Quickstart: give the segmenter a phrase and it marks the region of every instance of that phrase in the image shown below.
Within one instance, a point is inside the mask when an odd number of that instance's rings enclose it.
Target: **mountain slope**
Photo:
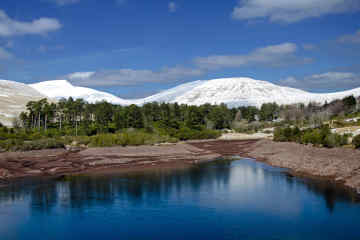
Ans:
[[[99,91],[89,88],[73,86],[71,83],[66,80],[55,80],[51,81],[40,82],[34,84],[30,84],[30,86],[48,97],[57,99],[73,97],[75,99],[81,98],[90,103],[93,103],[101,101],[106,101],[110,103],[122,105],[126,105],[130,104],[130,102],[105,92]]]
[[[10,126],[14,118],[18,117],[21,112],[26,110],[26,104],[30,101],[36,101],[47,97],[28,85],[12,81],[4,80],[0,80],[0,122],[5,125]]]
[[[12,81],[0,80],[0,121],[6,125],[11,125],[13,119],[26,109],[27,102],[38,100],[45,98],[56,99],[73,97],[75,99],[81,98],[88,102],[93,103],[103,100],[114,104],[125,105],[136,104],[141,105],[150,102],[164,102],[194,105],[199,105],[207,103],[214,104],[226,103],[229,107],[248,106],[255,106],[259,107],[264,103],[268,103],[275,102],[281,104],[305,103],[314,102],[323,103],[332,101],[336,99],[341,99],[347,96],[353,95],[356,97],[360,97],[360,88],[341,92],[320,94],[307,92],[302,90],[276,85],[269,82],[251,79],[252,78],[224,78],[220,79],[197,81],[183,84],[143,99],[127,100],[120,98],[108,93],[99,91],[89,88],[74,86],[66,80],[61,80],[47,81],[28,85]]]
[[[216,104],[224,103],[231,107],[242,106],[261,106],[261,104],[271,102],[276,102],[280,104],[283,104],[291,102],[299,102],[303,100],[303,96],[307,94],[307,93],[301,90],[278,86],[265,81],[254,80],[249,78],[226,78],[222,79],[209,80],[198,86],[186,93],[172,100],[179,103],[199,105],[207,103]]]
[[[184,84],[178,86],[148,97],[142,99],[130,100],[126,100],[107,93],[88,88],[74,86],[65,80],[58,80],[42,82],[29,85],[50,98],[66,98],[70,97],[77,98],[82,98],[91,103],[104,100],[114,104],[127,105],[134,104],[141,105],[150,102],[166,102],[193,105],[199,105],[207,103],[214,104],[226,103],[229,107],[248,106],[255,106],[259,107],[264,103],[270,103],[275,102],[279,104],[307,103],[314,102],[325,103],[325,100],[329,102],[336,99],[341,99],[349,95],[360,96],[360,88],[342,92],[320,94],[308,92],[293,88],[281,86],[265,81],[256,80],[249,78],[224,78],[210,80],[196,81]]]
[[[183,95],[190,91],[196,87],[201,85],[205,82],[200,80],[188,83],[182,84],[173,88],[166,90],[151,96],[141,99],[134,100],[134,103],[137,104],[141,105],[145,103],[154,102],[170,102],[177,98],[178,97]]]
[[[336,99],[341,99],[349,95],[360,96],[360,88],[342,92],[322,94],[310,93],[302,90],[276,85],[269,82],[251,79],[252,78],[224,78],[205,81],[198,81],[196,85],[182,94],[175,95],[175,93],[172,98],[167,99],[167,102],[176,102],[180,104],[199,105],[207,103],[216,104],[224,103],[231,107],[246,106],[255,106],[259,107],[264,103],[276,102],[280,105],[282,104],[305,103],[314,102],[325,103],[325,100],[329,102]],[[162,95],[166,95],[173,92],[178,88],[182,88],[182,85],[179,86],[160,93]],[[152,100],[152,97],[147,98]]]

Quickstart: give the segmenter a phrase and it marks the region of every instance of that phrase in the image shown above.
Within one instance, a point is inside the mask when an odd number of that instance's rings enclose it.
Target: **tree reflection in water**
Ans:
[[[29,198],[32,210],[48,213],[57,205],[79,209],[87,208],[94,205],[111,206],[117,201],[126,201],[131,204],[135,205],[150,204],[154,206],[167,199],[174,196],[180,197],[186,191],[190,191],[194,194],[204,189],[208,191],[220,186],[227,187],[229,184],[231,172],[231,161],[218,161],[216,162],[204,164],[185,169],[162,169],[118,175],[90,176],[85,176],[73,177],[68,181],[40,181],[33,180],[32,184],[17,183],[0,190],[0,202],[11,202]],[[304,184],[309,191],[321,196],[325,199],[328,210],[332,212],[337,201],[350,201],[354,202],[355,198],[352,194],[342,188],[323,181],[306,180],[290,177],[283,173],[275,173],[271,171],[264,171],[265,177],[265,181],[271,177],[275,181],[286,181],[287,186],[291,188],[296,184]],[[257,173],[257,168],[253,167],[252,171],[255,176]]]

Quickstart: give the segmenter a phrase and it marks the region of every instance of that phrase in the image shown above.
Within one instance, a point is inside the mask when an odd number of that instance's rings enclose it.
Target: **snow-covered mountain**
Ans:
[[[304,91],[292,88],[284,87],[273,84],[269,82],[256,80],[248,78],[225,78],[221,79],[217,79],[204,81],[199,85],[184,94],[178,96],[170,102],[176,102],[186,104],[200,105],[205,103],[218,104],[224,103],[231,107],[244,106],[260,106],[264,103],[275,102],[279,104],[285,104],[305,101],[304,98],[308,93]]]
[[[77,98],[82,98],[86,101],[93,103],[99,101],[105,100],[114,104],[127,105],[134,104],[141,105],[150,102],[164,102],[194,105],[199,105],[207,103],[214,104],[226,103],[229,107],[246,106],[255,106],[259,107],[264,103],[275,102],[279,104],[287,104],[317,102],[322,103],[329,102],[336,99],[341,99],[349,95],[360,96],[360,88],[341,92],[320,94],[307,92],[302,90],[277,85],[266,81],[256,80],[249,78],[221,78],[223,79],[203,80],[186,83],[151,96],[142,99],[126,100],[107,93],[88,88],[74,86],[66,80],[58,80],[42,82],[29,85],[48,97],[57,99],[70,97]]]
[[[307,103],[312,102],[325,103],[325,100],[329,102],[336,99],[341,99],[347,96],[353,95],[356,97],[360,96],[360,88],[347,91],[332,93],[321,94],[308,92],[293,88],[281,86],[265,81],[256,80],[249,78],[225,78],[221,79],[217,79],[204,81],[198,81],[181,85],[144,99],[138,100],[137,103],[144,103],[153,101],[164,102],[176,102],[180,104],[199,105],[207,103],[216,104],[226,103],[229,107],[248,106],[255,106],[259,107],[264,103],[270,103],[275,102],[279,104]]]
[[[75,99],[81,98],[88,102],[93,103],[101,101],[106,101],[114,104],[125,105],[135,104],[140,105],[150,102],[164,102],[194,105],[199,105],[207,103],[214,104],[226,103],[229,107],[246,106],[255,106],[259,107],[264,103],[275,102],[279,104],[307,103],[312,102],[323,103],[353,95],[356,97],[360,97],[360,88],[341,92],[320,94],[307,92],[302,90],[281,86],[265,81],[256,80],[249,78],[224,78],[220,79],[196,81],[180,85],[151,96],[142,99],[128,100],[120,98],[109,93],[99,91],[89,88],[74,86],[66,80],[59,80],[47,81],[28,85],[16,82],[4,80],[0,80],[0,121],[4,124],[11,125],[12,119],[16,117],[26,109],[26,103],[30,101],[39,100],[43,98],[57,99],[73,97]]]
[[[96,90],[89,88],[73,86],[71,83],[66,80],[53,80],[51,81],[46,81],[33,84],[30,84],[30,86],[45,95],[51,98],[57,99],[73,97],[75,99],[83,99],[89,103],[93,103],[101,101],[106,101],[115,104],[123,105],[127,105],[131,104],[131,101],[125,100],[108,93]]]
[[[166,90],[151,96],[141,99],[133,100],[133,103],[140,105],[151,102],[172,102],[178,97],[185,94],[193,89],[198,86],[202,85],[205,81],[198,80],[200,81],[196,81],[179,85],[179,86]]]
[[[12,123],[13,119],[17,117],[21,112],[26,110],[26,104],[30,101],[36,101],[47,97],[28,85],[12,81],[4,80],[0,80],[0,122],[5,125],[10,126]]]

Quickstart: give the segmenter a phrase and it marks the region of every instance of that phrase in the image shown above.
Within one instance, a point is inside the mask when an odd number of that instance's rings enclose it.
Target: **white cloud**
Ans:
[[[59,6],[69,5],[72,4],[78,3],[81,1],[79,0],[50,0],[55,3]]]
[[[297,63],[306,63],[311,61],[311,59],[304,58],[300,58],[295,55],[297,48],[296,44],[290,43],[283,43],[283,44],[267,46],[268,47],[259,48],[248,54],[244,55],[216,55],[205,57],[196,58],[195,62],[199,67],[207,69],[214,69],[228,67],[238,67],[248,65],[254,65],[277,66],[282,66]]]
[[[360,10],[360,0],[240,0],[238,4],[234,9],[232,13],[232,18],[241,20],[262,19],[267,19],[273,22],[283,22],[290,23],[300,21],[304,19],[324,16],[330,14],[338,14],[348,12],[352,12]]]
[[[345,43],[360,43],[360,30],[359,30],[353,34],[350,34],[342,36],[338,39],[338,42]]]
[[[72,82],[77,85],[86,86],[128,86],[141,84],[148,83],[161,83],[174,81],[178,80],[182,80],[183,78],[202,75],[204,73],[202,70],[196,69],[186,68],[178,66],[179,67],[164,68],[160,71],[144,70],[124,69],[94,72],[79,72],[70,74],[64,77]]]
[[[13,58],[13,55],[5,49],[1,47],[0,48],[0,60],[7,60]]]
[[[174,2],[169,2],[168,6],[169,12],[173,13],[174,11],[175,13],[178,7],[176,3]]]
[[[68,77],[70,80],[77,79],[85,79],[89,78],[95,74],[95,72],[74,72],[76,73],[69,74]]]
[[[35,34],[43,34],[60,29],[62,26],[57,19],[49,18],[41,18],[34,20],[31,22],[27,22],[17,21],[9,17],[4,11],[0,9],[0,36],[8,37],[16,35]]]
[[[280,84],[292,87],[304,89],[309,90],[336,90],[340,88],[343,89],[349,89],[353,88],[360,87],[360,75],[356,73],[348,72],[326,72],[328,73],[316,74],[306,77],[302,79],[298,79],[294,77],[290,77],[283,79],[279,81]]]

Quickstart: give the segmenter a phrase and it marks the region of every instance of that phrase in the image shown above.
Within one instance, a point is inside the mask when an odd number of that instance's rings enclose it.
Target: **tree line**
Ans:
[[[311,129],[318,128],[327,120],[335,117],[354,113],[359,110],[359,99],[350,96],[343,99],[321,105],[317,103],[285,105],[280,106],[275,103],[267,103],[258,108],[253,106],[230,108],[224,104],[218,105],[205,104],[200,106],[195,106],[173,103],[148,103],[141,106],[134,105],[126,106],[114,105],[107,102],[88,103],[81,99],[62,99],[56,102],[50,102],[46,99],[30,102],[26,105],[27,110],[20,114],[19,118],[14,121],[13,128],[8,128],[0,125],[0,151],[23,151],[47,148],[57,148],[66,146],[75,142],[80,145],[99,147],[105,146],[154,144],[159,143],[193,139],[211,139],[219,137],[222,129],[232,129],[238,132],[255,132],[268,127],[284,127],[293,125],[301,127],[305,126]],[[318,134],[315,130],[310,138],[308,131],[302,139],[316,139],[310,142],[318,142]],[[280,139],[288,139],[287,135],[288,131],[279,132]],[[338,137],[331,136],[328,140],[338,142]]]
[[[209,129],[213,129],[217,130],[224,129],[236,128],[237,123],[242,122],[250,123],[255,122],[270,122],[275,120],[294,123],[298,125],[308,124],[317,126],[334,116],[345,115],[355,111],[357,109],[359,100],[352,96],[340,100],[336,100],[332,102],[323,104],[311,103],[307,104],[279,105],[275,103],[268,103],[264,104],[259,108],[252,106],[233,108],[228,108],[225,104],[217,105],[206,104],[199,106],[195,106],[173,103],[147,103],[141,106],[134,105],[126,106],[115,105],[107,102],[88,103],[81,99],[72,99],[74,98],[62,99],[55,103],[50,103],[46,98],[39,101],[31,101],[26,105],[27,111],[20,114],[19,121],[16,125],[26,129],[33,129],[41,130],[56,129],[70,135],[93,135],[101,133],[113,133],[122,129],[134,128],[135,129],[146,129],[150,131],[155,128],[169,130],[177,130],[186,128],[196,130]]]
[[[194,106],[164,103],[148,103],[141,106],[134,105],[126,106],[114,105],[104,101],[96,103],[88,103],[81,99],[75,99],[71,98],[66,99],[62,99],[55,103],[50,103],[46,98],[39,101],[31,101],[26,105],[27,111],[20,114],[19,121],[16,125],[25,129],[42,130],[56,129],[63,132],[78,135],[94,135],[100,133],[113,133],[119,130],[131,128],[140,129],[150,129],[154,128],[171,129],[178,129],[185,128],[198,130],[205,129],[218,129],[229,128],[234,117],[234,110],[227,108],[224,104],[215,106],[215,105],[206,104],[201,106]]]

